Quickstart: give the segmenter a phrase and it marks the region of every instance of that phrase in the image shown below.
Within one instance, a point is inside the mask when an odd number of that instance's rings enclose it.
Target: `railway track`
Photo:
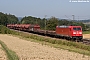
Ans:
[[[82,39],[82,41],[80,41],[81,43],[88,45],[90,45],[90,39]],[[26,31],[20,31],[20,29],[19,32],[21,32],[29,34],[33,34],[35,33],[24,32]],[[52,37],[48,36],[47,35],[44,37],[56,38],[55,37]],[[10,29],[11,30],[18,31],[18,30]],[[62,38],[57,38],[55,39],[60,39]],[[42,36],[44,35],[40,35],[38,36]],[[79,41],[75,41],[75,42],[79,42]],[[38,34],[34,34],[36,35],[38,35]],[[66,40],[65,38],[64,40]],[[71,41],[70,39],[69,41]]]
[[[90,45],[90,39],[83,39],[83,44]]]

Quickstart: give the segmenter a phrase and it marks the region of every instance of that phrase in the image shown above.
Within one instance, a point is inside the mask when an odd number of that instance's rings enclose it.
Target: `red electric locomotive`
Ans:
[[[76,39],[74,40],[79,39],[81,40],[83,38],[82,31],[82,27],[80,26],[57,26],[56,29],[56,34],[62,36],[69,38]]]

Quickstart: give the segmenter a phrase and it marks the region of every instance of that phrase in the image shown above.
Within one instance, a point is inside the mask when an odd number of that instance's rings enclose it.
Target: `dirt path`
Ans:
[[[20,60],[90,60],[90,57],[86,56],[84,56],[81,54],[76,53],[67,51],[68,50],[61,50],[63,49],[59,50],[55,48],[49,47],[51,46],[42,45],[38,43],[28,41],[22,40],[24,39],[20,39],[17,37],[10,36],[8,35],[4,35],[0,34],[0,40],[2,40],[8,47],[9,48],[14,51],[15,51],[18,56],[19,56]]]
[[[90,39],[90,34],[83,34],[83,38],[85,38]]]
[[[2,49],[2,46],[0,44],[0,60],[7,60],[6,54],[5,53]]]

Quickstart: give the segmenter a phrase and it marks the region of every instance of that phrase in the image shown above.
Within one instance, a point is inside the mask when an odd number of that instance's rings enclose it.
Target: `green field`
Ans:
[[[90,31],[83,31],[83,34],[90,34]]]

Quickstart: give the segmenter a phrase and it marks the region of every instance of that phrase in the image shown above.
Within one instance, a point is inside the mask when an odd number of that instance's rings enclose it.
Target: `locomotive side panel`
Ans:
[[[57,35],[66,36],[68,37],[72,35],[71,34],[70,28],[68,28],[56,27],[56,33]]]

